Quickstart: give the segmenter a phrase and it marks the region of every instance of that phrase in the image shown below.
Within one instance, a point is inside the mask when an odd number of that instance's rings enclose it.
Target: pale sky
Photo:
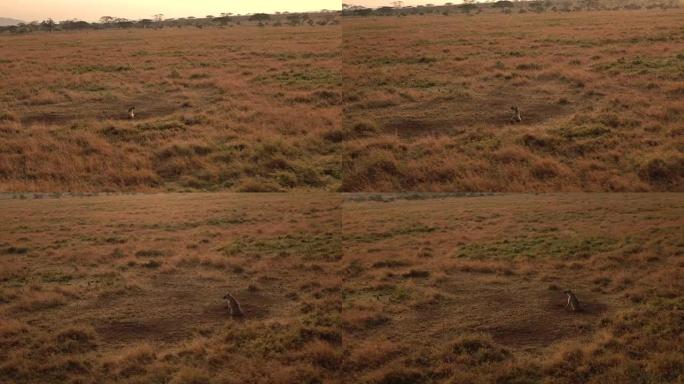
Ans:
[[[133,19],[150,18],[155,14],[162,13],[167,18],[172,18],[192,16],[199,17],[210,15],[218,16],[223,12],[231,12],[235,14],[255,13],[259,12],[270,13],[278,11],[286,11],[293,12],[302,11],[337,10],[341,9],[341,1],[337,0],[207,0],[0,0],[0,17],[8,17],[28,21],[52,18],[57,21],[75,18],[88,21],[96,21],[102,16],[109,16]]]

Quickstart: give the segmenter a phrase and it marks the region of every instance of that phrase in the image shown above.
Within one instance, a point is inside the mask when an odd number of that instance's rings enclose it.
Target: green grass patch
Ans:
[[[680,80],[684,79],[684,55],[679,54],[669,57],[642,57],[638,56],[631,59],[621,58],[613,62],[597,64],[593,66],[594,70],[605,72],[611,75],[653,75],[663,79],[672,80]]]
[[[558,134],[563,137],[571,140],[575,139],[592,138],[596,138],[602,136],[607,135],[611,133],[611,129],[606,127],[601,124],[591,124],[589,125],[583,125],[567,127],[564,127],[558,130]]]
[[[538,237],[521,237],[500,240],[484,243],[467,244],[454,250],[453,257],[482,260],[513,260],[523,258],[572,260],[577,259],[585,259],[597,253],[602,253],[619,248],[619,242],[611,238],[598,236],[594,237],[576,237],[540,236]]]
[[[252,81],[259,83],[278,83],[289,86],[304,86],[308,87],[313,86],[332,86],[340,83],[341,79],[340,74],[336,72],[324,69],[310,68],[312,69],[300,70],[295,70],[285,71],[271,75],[264,75],[255,77]]]
[[[409,288],[394,284],[382,284],[375,286],[366,288],[359,292],[360,294],[364,294],[377,299],[385,299],[391,302],[398,303],[409,301],[414,296]]]
[[[341,239],[338,234],[330,233],[315,234],[307,233],[297,233],[268,238],[261,238],[243,237],[222,248],[223,253],[229,256],[234,256],[239,255],[251,257],[273,256],[278,257],[288,257],[294,254],[301,256],[306,260],[311,261],[333,261],[340,260],[342,255]]]

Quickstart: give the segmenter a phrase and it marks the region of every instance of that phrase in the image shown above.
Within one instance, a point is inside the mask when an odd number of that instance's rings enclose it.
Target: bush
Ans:
[[[554,178],[560,175],[561,171],[559,165],[555,160],[548,159],[544,159],[538,161],[534,163],[530,171],[531,175],[537,179],[541,180],[545,180],[549,179]]]
[[[446,360],[478,365],[487,363],[503,361],[511,357],[511,352],[504,348],[495,345],[491,339],[483,335],[472,334],[474,335],[465,335],[458,338],[452,343],[450,348],[445,357]]]
[[[356,135],[361,137],[373,135],[378,133],[379,129],[378,125],[374,122],[368,120],[364,120],[355,123],[352,128],[352,132]]]
[[[640,165],[638,172],[641,179],[653,184],[673,184],[680,178],[684,177],[684,158],[677,155],[667,158],[658,157],[650,158]]]
[[[58,351],[65,353],[82,353],[94,349],[96,346],[95,341],[95,333],[92,329],[84,328],[69,328],[58,333],[55,339]]]

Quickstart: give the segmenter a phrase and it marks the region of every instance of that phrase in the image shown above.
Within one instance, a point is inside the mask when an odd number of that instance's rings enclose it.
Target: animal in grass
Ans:
[[[566,294],[567,298],[567,304],[566,302],[565,308],[570,308],[573,312],[577,312],[581,310],[581,309],[579,301],[573,292],[569,290],[565,290],[564,293]]]
[[[134,119],[136,115],[135,114],[135,107],[130,107],[128,110],[128,115],[129,119]]]
[[[229,305],[230,311],[231,316],[236,317],[243,317],[244,313],[239,303],[234,296],[233,297],[230,293],[226,293],[223,299],[227,300]]]
[[[522,121],[521,112],[518,106],[512,106],[511,109],[513,113],[513,114],[510,119],[510,122],[513,123],[518,123]]]

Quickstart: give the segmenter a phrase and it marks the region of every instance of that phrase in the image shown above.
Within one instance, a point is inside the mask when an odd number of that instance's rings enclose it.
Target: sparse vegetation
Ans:
[[[557,0],[480,3],[468,1],[405,8],[400,0],[374,10],[343,3],[344,24],[337,23],[338,11],[212,16],[165,20],[162,14],[136,21],[104,15],[97,24],[75,20],[23,23],[0,30],[0,383],[329,384],[533,384],[683,383],[684,377],[684,194],[652,192],[684,191],[684,37],[682,10],[676,0]],[[556,193],[506,195],[512,191]]]
[[[340,25],[289,26],[285,28],[256,28],[249,23],[227,29],[145,28],[126,30],[108,24],[96,31],[0,35],[3,54],[0,63],[0,191],[42,192],[87,191],[183,191],[201,190],[280,191],[332,190],[338,188],[341,176],[339,144],[329,139],[330,133],[341,130],[340,51],[341,29]],[[127,110],[135,105],[136,119],[129,119]],[[36,48],[43,53],[38,57],[34,56]],[[98,61],[89,60],[96,54]]]
[[[612,10],[622,5],[605,2],[499,2],[493,3],[378,9],[374,12],[347,5],[343,22],[343,72],[346,103],[342,127],[334,138],[344,146],[341,190],[350,192],[399,191],[545,191],[684,191],[682,124],[684,109],[680,96],[684,77],[682,9],[663,2],[663,9]],[[473,18],[456,11],[444,18],[443,11],[460,9],[468,5],[484,11]],[[522,109],[522,123],[509,124],[510,106],[516,104]],[[544,11],[510,15],[501,10],[524,9],[537,3]],[[565,6],[578,12],[561,12]]]
[[[340,219],[341,199],[333,195],[282,195],[198,194],[182,195],[155,195],[72,197],[44,200],[0,199],[2,213],[0,267],[0,383],[72,382],[263,383],[341,382],[336,373],[341,361],[340,282],[335,273],[340,267]],[[223,297],[226,291],[234,292],[246,315],[241,321],[232,318]],[[231,253],[221,251],[238,241],[250,246]],[[319,239],[320,247],[300,243],[308,238]]]
[[[55,382],[253,382],[257,383],[346,382],[372,383],[529,382],[577,383],[678,382],[683,368],[681,311],[684,202],[679,194],[516,195],[434,194],[348,195],[323,194],[221,194],[104,195],[87,197],[61,196],[48,199],[2,199],[1,248],[0,258],[0,342],[11,347],[0,350],[0,374],[6,383]],[[228,291],[238,299],[246,317],[233,319],[222,297]],[[575,313],[564,309],[564,290],[570,288],[577,294],[584,311]]]
[[[343,208],[344,257],[354,260],[354,273],[346,273],[342,311],[345,358],[343,368],[352,383],[386,383],[676,383],[684,377],[684,363],[681,310],[684,289],[681,260],[684,244],[680,239],[684,223],[684,196],[678,194],[587,194],[469,196],[423,195],[423,199],[406,199],[404,194],[391,194],[376,198],[371,195],[350,195]],[[577,313],[566,310],[563,290],[572,288],[586,310]],[[408,225],[431,227],[432,231],[405,231]],[[398,235],[371,236],[380,230]],[[427,249],[433,257],[423,257]]]

